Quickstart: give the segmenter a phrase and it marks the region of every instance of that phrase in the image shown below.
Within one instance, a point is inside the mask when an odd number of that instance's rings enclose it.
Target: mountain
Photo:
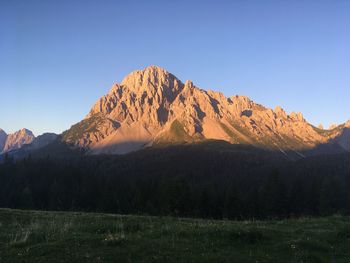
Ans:
[[[132,151],[138,150],[151,145],[165,145],[183,142],[192,143],[207,140],[221,140],[236,144],[246,144],[258,147],[281,151],[282,153],[291,152],[301,155],[306,151],[310,151],[319,147],[336,152],[350,150],[349,122],[329,130],[317,128],[306,121],[301,113],[292,112],[288,114],[280,107],[270,109],[254,102],[246,96],[237,96],[225,97],[222,93],[209,90],[204,90],[194,85],[191,80],[184,83],[172,74],[157,66],[151,66],[141,70],[137,70],[126,76],[120,84],[114,84],[108,93],[97,101],[85,118],[62,134],[63,141],[76,146],[86,148],[90,154],[109,153],[123,154]],[[320,147],[327,144],[326,148]]]
[[[33,139],[31,143],[24,144],[20,147],[16,149],[13,149],[5,153],[7,153],[15,159],[22,159],[30,155],[34,157],[46,157],[49,155],[53,156],[62,155],[62,157],[73,154],[67,145],[60,145],[62,144],[58,139],[58,135],[54,133],[45,133]],[[0,154],[0,162],[5,156]],[[61,150],[63,146],[64,151]]]
[[[55,140],[57,139],[58,135],[54,133],[45,133],[41,135],[40,135],[33,140],[30,144],[23,146],[26,148],[31,150],[35,150],[43,147],[51,143]]]
[[[10,147],[6,151],[0,152],[0,163],[4,160],[5,154],[10,156],[16,160],[25,158],[29,156],[41,158],[45,157],[50,156],[61,158],[71,157],[80,154],[74,151],[67,145],[59,140],[59,135],[52,133],[45,133],[36,137],[29,131],[25,129],[21,130],[9,136],[10,141],[7,142]]]
[[[29,144],[35,139],[35,137],[31,131],[27,129],[24,128],[12,134],[7,135],[5,143],[3,149],[2,147],[2,151],[3,153],[8,152],[14,150],[16,150],[20,148],[24,145]]]
[[[335,128],[334,129],[332,135],[334,141],[344,149],[348,151],[350,151],[350,120],[344,124],[340,125]]]

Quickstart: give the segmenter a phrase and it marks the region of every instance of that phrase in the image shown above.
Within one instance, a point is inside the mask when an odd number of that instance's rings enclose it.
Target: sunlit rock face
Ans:
[[[23,129],[20,130],[12,134],[9,134],[6,139],[6,141],[4,145],[3,150],[4,153],[9,151],[18,149],[22,147],[24,145],[29,144],[33,141],[35,137],[31,131],[23,128]]]
[[[309,149],[333,139],[339,135],[343,127],[330,131],[317,128],[308,123],[300,112],[287,114],[281,107],[277,107],[273,110],[256,103],[245,96],[237,96],[226,97],[221,92],[207,91],[195,86],[192,81],[186,81],[185,84],[172,74],[157,66],[151,66],[141,70],[135,71],[126,76],[120,84],[114,84],[108,93],[97,101],[84,120],[73,126],[62,135],[63,140],[74,145],[87,148],[91,154],[104,153],[125,153],[143,148],[155,144],[164,144],[183,142],[192,142],[211,139],[227,141],[236,144],[249,144],[267,148],[281,150],[297,150]]]

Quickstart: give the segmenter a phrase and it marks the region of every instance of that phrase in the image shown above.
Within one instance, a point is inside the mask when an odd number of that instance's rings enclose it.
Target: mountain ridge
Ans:
[[[120,84],[114,84],[107,94],[99,98],[82,121],[74,125],[62,134],[63,141],[76,146],[86,148],[90,154],[111,153],[121,154],[161,143],[188,143],[205,140],[222,140],[235,144],[247,144],[280,151],[294,151],[299,152],[315,148],[331,141],[345,151],[350,151],[349,136],[347,130],[350,125],[350,121],[331,130],[324,130],[316,127],[307,122],[301,113],[292,112],[288,114],[279,106],[274,109],[267,108],[253,101],[247,97],[238,95],[227,97],[220,92],[202,89],[194,85],[192,81],[188,80],[184,83],[175,76],[164,69],[156,66],[150,66],[142,70],[133,71],[124,78]]]

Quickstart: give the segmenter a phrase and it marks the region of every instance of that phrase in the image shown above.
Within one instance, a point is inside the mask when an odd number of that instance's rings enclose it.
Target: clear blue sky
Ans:
[[[250,97],[257,102],[270,107],[280,105],[287,111],[302,111],[307,120],[314,124],[341,123],[350,118],[350,1],[345,0],[283,1],[154,1],[70,1],[0,0],[0,127],[9,133],[26,126],[37,135],[46,131],[59,133],[83,118],[95,101],[107,92],[114,82],[120,82],[128,72],[154,64],[165,68],[183,80],[190,79],[199,87],[221,91],[228,95],[242,94]]]

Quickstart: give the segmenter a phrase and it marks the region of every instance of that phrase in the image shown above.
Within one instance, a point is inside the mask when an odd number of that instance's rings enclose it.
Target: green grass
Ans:
[[[338,216],[333,217],[274,221],[223,221],[192,219],[184,219],[165,217],[127,216],[83,213],[27,211],[0,209],[0,262],[179,262],[350,262],[350,218]]]

